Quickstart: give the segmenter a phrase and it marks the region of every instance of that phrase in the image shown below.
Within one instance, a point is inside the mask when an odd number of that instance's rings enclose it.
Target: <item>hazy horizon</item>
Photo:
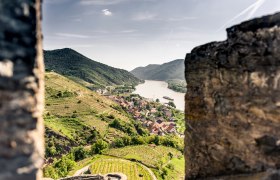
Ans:
[[[219,41],[227,39],[225,29],[240,22],[265,15],[272,14],[280,10],[280,1],[272,0],[237,0],[233,1],[227,0],[223,1],[217,0],[202,1],[196,0],[108,0],[45,0],[43,7],[43,19],[44,49],[48,50],[66,48],[71,48],[96,61],[115,67],[128,70],[131,70],[139,66],[145,66],[149,64],[162,64],[177,59],[184,59],[186,53],[190,52],[196,46],[213,41]]]

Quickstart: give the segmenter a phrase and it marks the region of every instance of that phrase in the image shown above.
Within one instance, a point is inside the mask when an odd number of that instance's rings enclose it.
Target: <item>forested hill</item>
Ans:
[[[111,67],[107,65],[100,63],[90,59],[75,51],[69,48],[63,48],[65,49],[60,49],[48,51],[44,51],[44,57],[45,61],[46,71],[53,71],[66,76],[77,82],[86,86],[89,88],[97,88],[106,86],[110,85],[133,84],[137,84],[141,81],[129,72],[125,70]]]
[[[160,65],[152,64],[145,67],[138,67],[131,71],[131,73],[135,75],[137,78],[145,80],[159,80],[164,81],[174,79],[184,80],[185,79],[184,74],[184,61],[183,59],[179,59]]]

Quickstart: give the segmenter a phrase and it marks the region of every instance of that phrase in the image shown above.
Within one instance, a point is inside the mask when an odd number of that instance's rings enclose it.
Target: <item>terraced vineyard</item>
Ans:
[[[155,146],[155,147],[148,145],[140,145],[138,146],[130,146],[122,148],[112,149],[110,149],[103,154],[105,154],[122,158],[127,159],[133,159],[141,162],[146,165],[150,167],[157,167],[159,163],[163,163],[167,162],[169,157],[170,152],[175,158],[179,158],[183,157],[182,153],[179,151],[173,148],[162,146]]]
[[[64,171],[64,165],[60,164],[56,168],[57,162],[50,166],[46,172],[47,177],[63,177],[67,175],[72,175],[78,170],[88,165],[91,165],[91,174],[99,173],[104,174],[118,172],[125,174],[130,179],[135,180],[146,179],[144,180],[156,179],[155,176],[159,179],[174,179],[182,179],[184,172],[184,161],[182,153],[174,148],[162,146],[148,145],[129,146],[122,148],[111,149],[113,146],[103,152],[104,155],[100,155],[92,154],[90,146],[100,139],[110,143],[121,137],[129,136],[129,132],[111,125],[115,121],[120,123],[122,127],[128,127],[131,132],[137,134],[132,118],[125,112],[114,102],[84,87],[61,75],[51,72],[46,74],[46,107],[44,115],[44,119],[46,128],[46,157],[49,160],[54,157],[58,160],[63,154],[67,154],[68,159],[58,162],[69,163],[72,167]],[[83,147],[85,151],[76,151],[83,155],[85,159],[78,159],[73,163],[74,154],[71,154],[75,146]],[[151,143],[152,137],[147,137],[146,143]],[[57,173],[62,170],[63,168],[63,173]]]
[[[124,174],[127,176],[128,180],[152,180],[152,177],[149,172],[143,166],[138,163],[116,158],[108,158],[110,159],[105,158],[101,158],[97,160],[90,166],[90,170],[92,174],[97,174],[99,173],[104,174],[111,173],[115,172],[115,173],[119,172]]]
[[[69,142],[67,145],[58,139],[52,138],[54,134],[61,136],[72,142],[72,144],[81,145],[88,145],[98,138],[103,138],[105,141],[110,142],[116,138],[124,136],[126,134],[114,128],[109,127],[109,123],[115,119],[117,119],[121,122],[128,124],[132,122],[130,117],[126,113],[115,109],[119,105],[109,99],[98,94],[75,82],[65,77],[54,72],[45,73],[46,84],[45,82],[46,91],[44,119],[46,128],[48,128],[48,135],[45,136],[47,142],[52,142],[47,144],[46,143],[47,150],[52,150],[52,154],[58,155],[68,149],[69,151]]]
[[[94,92],[74,82],[73,81],[53,72],[49,73],[46,73],[46,112],[50,112],[53,114],[63,116],[72,115],[75,110],[77,115],[84,116],[96,114],[103,114],[105,113],[109,115],[111,114],[125,122],[130,122],[129,117],[114,109],[111,107],[117,105],[117,104],[110,100],[106,98],[101,96]],[[65,95],[63,94],[68,93]]]

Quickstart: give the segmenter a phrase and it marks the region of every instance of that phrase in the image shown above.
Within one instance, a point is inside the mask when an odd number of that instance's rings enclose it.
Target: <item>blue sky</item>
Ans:
[[[159,64],[177,59],[183,59],[186,53],[190,52],[193,47],[212,41],[226,40],[225,28],[230,26],[252,18],[274,13],[280,10],[280,0],[44,0],[43,9],[43,19],[44,49],[50,50],[68,47],[74,49],[92,59],[112,66],[128,70],[131,70],[136,67],[151,64]]]

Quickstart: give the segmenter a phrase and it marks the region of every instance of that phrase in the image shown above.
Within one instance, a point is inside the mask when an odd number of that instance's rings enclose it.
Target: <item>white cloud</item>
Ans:
[[[137,21],[142,21],[151,20],[155,20],[157,16],[158,15],[153,13],[149,13],[145,12],[147,13],[141,13],[137,14],[132,17],[132,20]]]
[[[102,11],[103,15],[108,16],[112,16],[113,13],[110,11],[108,10],[110,9],[103,9]]]
[[[126,29],[128,30],[123,30],[119,32],[121,33],[132,33],[138,31],[134,29]]]
[[[167,18],[166,21],[182,21],[191,20],[195,20],[199,18],[196,17],[178,17],[174,18]]]
[[[75,38],[82,38],[80,39],[91,38],[89,36],[78,34],[64,33],[56,33],[55,35],[59,36],[60,37]]]
[[[108,5],[117,4],[122,2],[126,0],[80,0],[81,4],[84,5]]]

